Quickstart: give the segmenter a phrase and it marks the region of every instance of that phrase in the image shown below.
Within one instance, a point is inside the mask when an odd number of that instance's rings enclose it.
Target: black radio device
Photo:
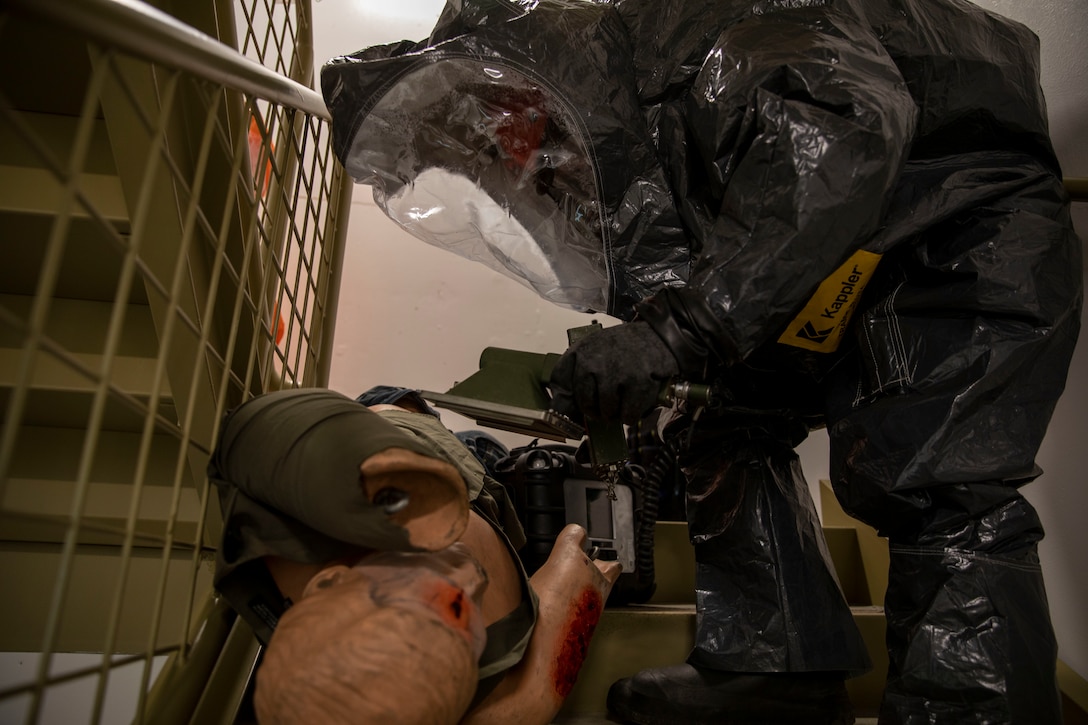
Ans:
[[[527,543],[520,553],[524,566],[530,575],[545,562],[560,531],[569,523],[577,523],[587,530],[589,555],[604,560],[618,561],[624,568],[608,599],[610,605],[643,603],[653,595],[654,587],[652,531],[645,530],[656,522],[645,507],[654,499],[643,490],[645,475],[639,466],[624,466],[611,486],[597,477],[592,464],[579,460],[578,449],[565,445],[540,445],[535,443],[516,449],[495,465],[495,477],[506,487],[526,533]]]

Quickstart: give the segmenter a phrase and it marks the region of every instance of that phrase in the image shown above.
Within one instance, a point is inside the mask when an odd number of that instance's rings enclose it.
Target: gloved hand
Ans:
[[[588,418],[622,422],[633,424],[657,405],[660,392],[667,382],[680,373],[676,359],[656,332],[644,321],[635,321],[592,333],[570,347],[560,358],[552,372],[549,384],[553,395],[552,405],[555,410],[576,420],[582,415]]]

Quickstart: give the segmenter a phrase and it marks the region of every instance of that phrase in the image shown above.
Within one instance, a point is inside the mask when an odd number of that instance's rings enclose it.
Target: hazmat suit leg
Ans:
[[[897,723],[1061,723],[1060,700],[1055,673],[1057,650],[1036,548],[1044,533],[1034,509],[1012,486],[997,482],[943,485],[901,494],[858,502],[865,483],[847,476],[854,488],[842,497],[850,513],[877,526],[890,539],[890,572],[885,604],[889,669],[880,718],[882,725]],[[832,450],[837,459],[841,440],[837,435]],[[837,489],[843,486],[844,477],[836,475]]]
[[[816,511],[793,448],[808,433],[804,423],[774,419],[744,419],[700,420],[690,448],[680,460],[686,478],[689,533],[696,552],[696,642],[686,664],[645,671],[614,684],[609,694],[609,709],[629,722],[678,723],[843,723],[852,721],[843,678],[870,668],[868,653],[834,574]]]
[[[739,672],[835,671],[856,673],[869,669],[869,658],[833,570],[821,526],[792,445],[806,434],[800,422],[788,433],[781,423],[773,426],[758,422],[742,430],[732,429],[734,422],[727,422],[725,431],[710,421],[698,427],[692,451],[681,461],[687,480],[687,516],[696,558],[696,643],[689,662],[712,669]]]
[[[891,561],[885,607],[890,665],[880,723],[1060,723],[1060,700],[1056,683],[1056,648],[1037,551],[1043,530],[1036,512],[1017,489],[1041,474],[1034,460],[1063,387],[1078,332],[1082,292],[1081,249],[1050,177],[1039,176],[1036,184],[1023,183],[1010,198],[970,208],[923,232],[912,246],[883,261],[889,280],[859,317],[857,350],[839,368],[828,399],[831,481],[845,510],[889,538]]]
[[[873,426],[864,435],[842,420],[832,428],[832,479],[845,509],[889,538],[890,558],[889,584],[885,599],[889,669],[880,718],[882,725],[917,723],[1061,723],[1060,702],[1055,673],[1057,652],[1037,550],[1044,533],[1036,512],[1015,488],[1025,480],[996,480],[965,483],[933,482],[929,485],[887,491],[888,479],[872,475],[891,462],[870,459]],[[911,417],[909,410],[893,411],[895,399],[881,416],[899,426]]]
[[[885,602],[891,660],[881,717],[884,723],[1061,723],[1060,698],[1055,677],[1057,645],[1051,625],[1036,545],[1043,532],[1034,512],[1019,495],[985,514],[950,530],[928,531],[915,541],[893,541],[888,593]]]

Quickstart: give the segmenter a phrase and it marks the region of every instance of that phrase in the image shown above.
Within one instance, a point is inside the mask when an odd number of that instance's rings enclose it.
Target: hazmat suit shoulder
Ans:
[[[887,254],[916,242],[919,233],[984,199],[984,178],[956,182],[957,173],[980,167],[1013,169],[1013,175],[1041,173],[1059,181],[1052,202],[1061,207],[1060,174],[1047,135],[1045,108],[1038,80],[1038,40],[1024,26],[959,0],[724,0],[616,0],[611,3],[547,0],[531,3],[462,0],[448,5],[430,38],[332,60],[322,71],[322,88],[332,113],[337,153],[355,179],[373,186],[376,200],[389,216],[418,237],[508,274],[558,305],[650,320],[691,376],[753,360],[768,368],[827,367],[851,332],[851,320],[868,285],[890,279]]]

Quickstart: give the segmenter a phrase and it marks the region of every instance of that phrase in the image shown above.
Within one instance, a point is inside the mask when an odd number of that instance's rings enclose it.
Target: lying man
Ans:
[[[619,574],[619,564],[591,561],[584,552],[585,530],[571,524],[559,535],[548,563],[528,579],[516,554],[525,538],[505,492],[457,438],[417,398],[368,407],[328,390],[306,389],[260,395],[227,414],[208,474],[218,486],[225,528],[217,559],[216,586],[267,645],[257,676],[255,703],[260,723],[466,723],[550,723],[571,690],[607,596]]]

